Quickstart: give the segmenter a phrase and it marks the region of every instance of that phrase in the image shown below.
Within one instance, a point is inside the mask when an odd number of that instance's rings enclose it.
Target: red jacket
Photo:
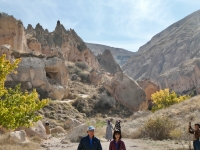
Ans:
[[[119,149],[118,150],[126,150],[126,149],[125,145],[123,141],[120,140],[118,141],[119,145]],[[117,150],[116,148],[115,141],[116,140],[114,140],[110,142],[109,150]]]

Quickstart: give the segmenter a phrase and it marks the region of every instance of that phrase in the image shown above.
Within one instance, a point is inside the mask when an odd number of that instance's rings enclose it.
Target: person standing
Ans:
[[[200,129],[199,131],[200,126],[197,122],[194,126],[194,130],[191,126],[191,121],[189,124],[189,133],[194,134],[193,141],[193,146],[194,150],[200,150],[200,140],[199,142],[200,138]]]
[[[120,123],[121,121],[120,120],[116,120],[116,124],[115,125],[114,130],[117,130],[121,132],[121,127]]]
[[[106,133],[106,137],[107,141],[111,141],[112,137],[112,131],[113,127],[109,119],[107,122]]]
[[[46,120],[45,125],[46,137],[45,138],[46,140],[51,138],[51,134],[49,122],[47,121]]]
[[[99,139],[94,136],[94,132],[95,128],[93,126],[89,126],[87,130],[88,135],[82,138],[78,146],[77,150],[102,150],[102,147]]]
[[[117,130],[115,130],[113,134],[113,139],[110,143],[109,148],[109,150],[126,150],[126,149],[124,142],[120,139],[122,138],[121,133],[121,131]]]

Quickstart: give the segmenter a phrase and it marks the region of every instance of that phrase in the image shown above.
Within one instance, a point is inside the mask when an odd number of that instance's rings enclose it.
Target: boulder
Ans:
[[[23,142],[27,141],[26,134],[27,133],[23,130],[18,131],[10,132],[10,134],[9,134],[11,139],[12,139],[19,142]]]
[[[65,121],[64,126],[64,127],[67,131],[68,130],[72,129],[80,125],[81,123],[81,122],[75,119],[69,118]]]
[[[133,80],[123,73],[121,72],[119,72],[115,74],[115,77],[110,80],[105,81],[104,84],[104,88],[109,91],[114,98],[123,105],[133,111],[143,110],[147,110],[148,106],[146,99],[145,91]]]
[[[50,130],[52,135],[55,134],[65,134],[66,132],[61,126],[57,126],[55,127]]]
[[[87,125],[85,124],[81,124],[81,125],[74,128],[72,129],[74,130],[72,130],[67,134],[66,138],[65,138],[60,142],[63,143],[67,143],[69,141],[73,142],[77,143],[75,142],[80,142],[80,139],[85,136],[87,135]]]
[[[46,133],[45,128],[42,122],[40,121],[38,121],[34,123],[32,127],[26,128],[28,127],[20,127],[17,129],[15,130],[17,131],[21,130],[25,131],[27,136],[38,136],[42,138],[45,138],[46,137]]]

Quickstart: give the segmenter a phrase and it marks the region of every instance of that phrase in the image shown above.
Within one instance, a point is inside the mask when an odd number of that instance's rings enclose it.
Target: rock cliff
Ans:
[[[16,20],[13,16],[8,16],[7,14],[1,13],[0,14],[0,45],[6,44],[11,46],[12,48],[13,49],[22,52],[27,52],[28,50],[27,46],[27,42],[26,38],[23,24],[20,20]]]
[[[86,62],[90,66],[93,68],[99,68],[99,65],[97,60],[93,53],[89,50],[84,42],[76,33],[73,29],[67,30],[65,28],[60,22],[61,21],[57,21],[57,24],[54,31],[50,33],[47,29],[43,29],[43,27],[38,23],[35,28],[35,29],[29,24],[26,31],[27,35],[28,43],[28,47],[33,51],[41,52],[42,53],[47,55],[48,56],[53,56],[55,55],[60,58],[65,60],[74,62],[79,61]]]
[[[140,47],[139,51],[137,52],[138,56],[134,56],[121,68],[125,73],[131,77],[136,80],[146,79],[146,78],[151,80],[159,84],[161,88],[169,88],[174,90],[177,92],[182,93],[185,91],[190,91],[199,86],[199,82],[196,80],[199,76],[195,69],[187,62],[194,62],[195,59],[200,57],[200,10],[199,10],[177,22],[173,24],[164,30],[153,37],[149,42],[144,45]],[[194,80],[193,86],[188,86],[190,84],[185,82],[193,82]],[[184,86],[186,85],[186,87],[179,88],[181,85]],[[183,63],[185,67],[181,67]],[[176,84],[180,82],[182,85]],[[184,79],[187,75],[187,80]]]
[[[124,65],[129,58],[132,58],[130,57],[137,54],[134,52],[129,51],[121,48],[116,48],[108,46],[98,44],[86,43],[87,46],[94,54],[95,55],[97,56],[99,54],[103,54],[103,53],[106,49],[109,50],[110,50],[110,51],[113,56],[115,60],[120,66]]]

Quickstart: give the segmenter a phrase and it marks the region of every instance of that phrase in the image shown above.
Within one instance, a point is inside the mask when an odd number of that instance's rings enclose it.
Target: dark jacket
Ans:
[[[102,150],[102,147],[99,139],[95,137],[93,137],[92,142],[92,148],[90,145],[89,136],[85,136],[87,137],[83,137],[80,142],[77,150]]]
[[[199,140],[200,136],[200,130],[197,130],[193,129],[190,125],[189,129],[189,133],[194,134],[193,141],[198,140]]]
[[[126,150],[126,149],[125,145],[123,141],[119,140],[118,143],[119,141],[119,146],[118,150],[122,150]],[[116,140],[114,140],[110,142],[109,150],[117,150],[116,148],[115,141]]]

